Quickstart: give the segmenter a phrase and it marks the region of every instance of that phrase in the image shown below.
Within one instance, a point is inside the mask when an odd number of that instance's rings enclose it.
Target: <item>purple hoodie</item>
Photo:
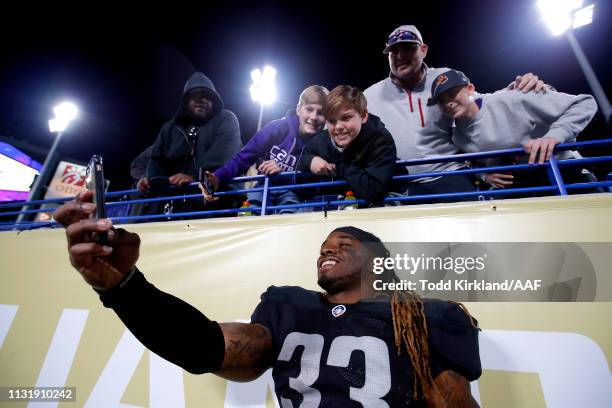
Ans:
[[[307,137],[299,137],[299,119],[294,110],[289,110],[284,118],[275,120],[267,124],[251,138],[240,152],[232,159],[213,173],[223,183],[246,172],[253,163],[259,164],[267,160],[274,160],[281,167],[283,172],[295,171]]]

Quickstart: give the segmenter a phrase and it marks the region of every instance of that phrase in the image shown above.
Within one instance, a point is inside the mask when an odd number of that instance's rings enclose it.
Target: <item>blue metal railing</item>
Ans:
[[[551,186],[495,189],[483,191],[458,192],[441,194],[409,195],[384,198],[385,203],[407,203],[426,200],[441,199],[447,200],[473,198],[483,199],[492,197],[519,194],[545,193],[567,195],[569,191],[591,190],[597,188],[612,190],[612,180],[567,184],[563,180],[560,167],[612,162],[612,156],[600,156],[566,160],[559,160],[555,157],[543,164],[519,164],[473,168],[464,168],[452,171],[420,173],[392,177],[396,181],[408,181],[426,177],[443,177],[461,174],[475,174],[543,168],[549,171]],[[110,217],[116,224],[137,221],[225,215],[248,211],[264,215],[270,212],[286,209],[311,208],[333,209],[337,206],[356,204],[368,204],[364,199],[348,200],[320,199],[316,201],[284,205],[267,205],[267,196],[270,191],[308,189],[320,187],[336,187],[349,184],[343,180],[270,185],[270,177],[262,175],[233,178],[232,183],[251,181],[263,182],[263,185],[248,189],[240,189],[216,192],[217,197],[240,195],[250,192],[263,192],[262,205],[243,208],[234,208],[161,214]],[[526,155],[522,148],[493,151],[398,161],[397,164],[409,166],[434,163],[462,162],[507,156]],[[127,205],[188,199],[203,199],[200,193],[187,194],[183,188],[169,187],[166,191],[171,195],[111,202],[106,203],[108,209]],[[606,146],[612,146],[612,139],[560,144],[555,147],[555,152]],[[0,222],[0,230],[23,229],[59,226],[54,221],[30,221],[17,224],[10,222]],[[0,204],[0,209],[47,204],[59,204],[72,200],[72,197],[54,199],[14,202]],[[16,216],[22,214],[46,213],[53,212],[55,208],[36,209],[0,212],[0,217]],[[272,176],[275,181],[312,175],[293,172],[288,172]],[[105,198],[124,197],[130,194],[138,194],[137,189],[108,192]],[[198,183],[191,183],[189,187],[196,187]]]

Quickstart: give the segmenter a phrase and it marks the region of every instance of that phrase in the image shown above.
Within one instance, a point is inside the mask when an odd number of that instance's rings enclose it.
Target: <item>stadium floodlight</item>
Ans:
[[[28,199],[26,203],[22,208],[22,212],[29,209],[27,202],[36,199],[40,190],[42,181],[47,179],[51,170],[49,168],[58,146],[63,133],[66,129],[72,120],[76,118],[78,114],[78,108],[73,104],[69,102],[64,102],[55,106],[53,110],[55,117],[49,120],[49,131],[55,134],[55,139],[50,150],[47,154],[40,173],[36,179],[30,191]],[[15,223],[18,224],[25,218],[25,214],[20,214]]]
[[[562,34],[572,27],[577,28],[588,24],[592,21],[594,5],[590,5],[583,8],[583,0],[538,0],[537,5],[541,12],[543,18],[553,35],[557,36]]]
[[[554,36],[558,36],[565,33],[572,49],[585,76],[606,122],[609,127],[612,119],[612,108],[608,99],[597,77],[581,47],[573,33],[572,28],[582,27],[589,24],[593,21],[594,8],[593,4],[583,7],[583,0],[538,0],[537,5],[541,12],[543,19]]]
[[[69,102],[64,102],[54,107],[53,112],[54,110],[55,117],[49,120],[49,128],[50,132],[55,133],[60,133],[65,131],[71,121],[75,119],[78,113],[78,108],[73,104]]]
[[[251,71],[251,77],[253,82],[250,88],[250,92],[252,100],[260,104],[260,110],[257,129],[261,129],[264,106],[269,105],[276,100],[276,89],[275,84],[276,70],[270,66],[264,66],[263,71],[258,68]]]
[[[593,19],[594,5],[590,5],[588,6],[576,11],[574,14],[573,24],[573,28],[578,28],[587,25],[591,23]]]

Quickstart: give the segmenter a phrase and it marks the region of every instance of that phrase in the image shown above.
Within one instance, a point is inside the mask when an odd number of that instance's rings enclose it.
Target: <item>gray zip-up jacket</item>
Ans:
[[[397,154],[400,160],[407,160],[460,154],[459,150],[452,144],[452,119],[445,117],[437,105],[427,107],[427,102],[431,96],[431,86],[435,78],[440,74],[449,70],[448,68],[429,68],[424,63],[425,75],[422,81],[409,90],[397,86],[389,77],[371,86],[364,91],[367,101],[368,111],[378,116],[392,135],[397,148]],[[428,172],[438,172],[455,170],[465,167],[465,163],[455,162],[425,164],[407,167],[410,174],[416,174]],[[413,181],[423,183],[435,180],[440,177],[423,177]]]

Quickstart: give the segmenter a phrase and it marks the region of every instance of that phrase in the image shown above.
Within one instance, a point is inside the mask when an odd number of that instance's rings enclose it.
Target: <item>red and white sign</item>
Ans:
[[[86,171],[86,166],[76,164],[64,161],[60,161],[57,167],[54,175],[49,184],[44,198],[48,199],[75,196],[79,191],[85,187]]]

